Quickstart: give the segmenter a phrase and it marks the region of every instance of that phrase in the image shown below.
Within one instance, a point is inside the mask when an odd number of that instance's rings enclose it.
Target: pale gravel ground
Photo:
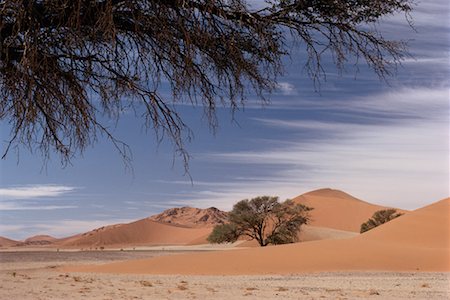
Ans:
[[[55,266],[82,263],[100,263],[110,261],[166,254],[160,252],[142,253],[80,253],[56,256],[52,253],[33,253],[20,255],[0,253],[0,299],[10,300],[43,299],[199,299],[377,299],[450,299],[450,273],[391,273],[375,272],[353,273],[323,273],[283,276],[276,275],[254,276],[211,276],[123,275],[76,273],[62,273],[55,270]]]

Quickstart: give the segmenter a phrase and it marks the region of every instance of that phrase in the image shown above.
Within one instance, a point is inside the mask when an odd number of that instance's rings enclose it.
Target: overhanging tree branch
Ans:
[[[411,0],[336,1],[326,0],[289,0],[269,1],[264,9],[253,10],[242,0],[130,0],[126,1],[114,0],[2,0],[0,6],[0,120],[10,123],[11,131],[9,145],[25,145],[32,149],[40,149],[45,158],[52,152],[59,153],[64,164],[96,141],[97,132],[105,132],[111,140],[114,135],[98,120],[104,116],[117,121],[124,110],[132,109],[142,115],[146,126],[155,130],[157,138],[168,136],[173,143],[175,152],[180,154],[187,168],[188,156],[183,144],[191,138],[191,133],[175,108],[178,103],[189,103],[202,106],[212,129],[217,126],[216,111],[219,104],[228,107],[233,111],[245,103],[245,93],[255,92],[264,102],[276,86],[277,77],[283,72],[281,58],[288,53],[286,30],[306,47],[305,67],[314,81],[320,80],[325,74],[321,60],[323,53],[332,53],[337,69],[342,69],[350,57],[362,58],[382,78],[389,75],[406,53],[404,42],[385,40],[376,29],[376,24],[382,17],[400,12],[408,14],[411,9]],[[164,83],[170,88],[171,96],[163,96],[160,91]]]

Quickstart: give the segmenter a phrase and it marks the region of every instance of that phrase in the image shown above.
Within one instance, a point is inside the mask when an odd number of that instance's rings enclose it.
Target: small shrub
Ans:
[[[361,233],[365,232],[374,228],[380,225],[390,221],[404,214],[400,213],[396,213],[398,212],[394,209],[386,209],[384,210],[380,210],[374,213],[372,217],[367,221],[361,225],[360,232]]]
[[[153,287],[153,284],[151,282],[143,280],[144,281],[140,281],[140,283],[142,286],[149,287]]]

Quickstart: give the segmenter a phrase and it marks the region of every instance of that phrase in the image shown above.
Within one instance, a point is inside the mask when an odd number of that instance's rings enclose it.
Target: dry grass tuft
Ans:
[[[184,285],[179,285],[178,284],[177,289],[182,290],[186,290],[189,288]]]
[[[369,291],[369,295],[379,295],[381,294],[377,291],[373,289]]]
[[[143,280],[139,282],[142,286],[149,287],[153,287],[153,284],[152,283],[148,281]]]

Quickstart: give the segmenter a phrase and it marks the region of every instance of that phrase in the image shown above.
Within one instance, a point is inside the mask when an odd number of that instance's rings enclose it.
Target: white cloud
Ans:
[[[17,240],[22,240],[28,237],[40,234],[47,234],[59,238],[67,237],[73,235],[86,232],[100,227],[109,225],[127,223],[134,221],[135,220],[123,219],[118,218],[116,219],[92,220],[75,220],[71,219],[56,221],[51,221],[44,223],[31,223],[27,224],[26,222],[22,225],[8,225],[0,224],[0,235]]]
[[[65,220],[57,221],[43,224],[39,224],[33,225],[41,231],[46,233],[56,237],[63,237],[85,232],[104,226],[117,224],[128,223],[134,221],[129,219],[113,218],[114,219],[92,220]]]
[[[279,82],[277,85],[277,89],[284,95],[295,95],[297,92],[295,86],[287,82]]]
[[[328,121],[306,120],[290,120],[270,119],[266,119],[254,118],[254,120],[266,126],[272,127],[276,127],[285,129],[298,130],[304,130],[327,131],[340,132],[344,133],[354,128],[355,124],[349,123],[338,123],[332,120]],[[364,127],[369,128],[377,125],[365,124],[357,124],[362,128]]]
[[[386,92],[364,96],[350,97],[337,101],[332,98],[304,99],[299,99],[295,103],[291,101],[290,103],[284,102],[272,103],[279,106],[273,108],[284,108],[316,110],[317,111],[324,110],[349,114],[359,117],[366,115],[369,117],[375,114],[381,114],[386,117],[408,117],[441,119],[447,117],[449,104],[450,90],[447,83],[443,83],[428,87],[399,87],[393,88]],[[264,122],[279,127],[282,125],[286,128],[298,124],[299,120],[276,120],[276,124],[270,120]],[[301,120],[304,127],[307,122],[318,124],[325,122]],[[346,123],[340,123],[339,126]]]
[[[22,231],[24,227],[23,225],[14,225],[4,224],[0,224],[0,235],[4,236],[8,236],[8,232],[10,234],[14,233],[18,233]]]
[[[276,142],[259,150],[206,154],[206,159],[234,164],[251,164],[253,169],[270,170],[265,174],[260,175],[262,180],[246,181],[246,185],[237,184],[229,188],[221,187],[202,191],[192,194],[192,201],[200,204],[213,199],[228,207],[239,199],[264,194],[277,194],[283,198],[292,197],[303,191],[323,187],[339,188],[367,201],[409,209],[414,209],[449,195],[449,88],[415,88],[411,89],[404,88],[391,92],[347,101],[334,111],[350,112],[355,116],[368,112],[380,115],[365,123],[350,123],[338,121],[331,117],[326,121],[256,119],[261,125],[284,130],[290,130],[291,134],[286,136],[287,143]],[[295,133],[305,131],[310,133],[327,132],[326,136],[312,142]]]
[[[16,186],[10,187],[0,188],[0,199],[2,200],[9,199],[7,200],[16,199],[29,199],[47,197],[57,197],[71,192],[75,190],[75,187],[58,185],[27,185],[23,186]]]
[[[188,205],[194,207],[205,208],[213,206],[226,211],[231,210],[233,204],[242,199],[248,199],[262,195],[279,196],[281,201],[295,196],[302,192],[308,190],[308,186],[286,178],[282,181],[276,181],[277,176],[275,173],[273,178],[260,178],[254,182],[250,179],[242,179],[244,182],[228,182],[227,187],[212,189],[201,189],[194,191],[185,191],[176,196],[180,200],[171,202],[171,205],[180,206],[184,206]],[[320,186],[314,188],[320,188]]]
[[[402,60],[402,64],[414,64],[433,65],[440,65],[444,64],[449,61],[449,57],[447,56],[442,56],[440,57],[423,57],[419,58],[415,57],[410,58],[406,58]]]
[[[44,200],[49,200],[48,198],[60,197],[68,194],[77,189],[71,186],[55,185],[48,185],[28,185],[6,187],[0,188],[0,211],[24,211],[31,210],[35,211],[40,210],[56,210],[77,208],[79,206],[69,205],[58,205],[42,203],[41,201],[37,202],[29,200],[43,199]]]
[[[340,106],[340,110],[346,110],[354,112],[369,112],[373,113],[376,112],[383,113],[387,115],[392,114],[402,115],[406,117],[414,117],[423,119],[425,118],[434,120],[438,118],[448,120],[448,114],[450,90],[448,86],[440,85],[442,86],[424,87],[401,87],[382,94],[372,95],[365,97],[358,97],[351,100]],[[333,108],[339,110],[339,105]]]
[[[0,211],[9,211],[30,210],[51,210],[66,209],[70,209],[77,208],[77,206],[69,205],[33,205],[20,203],[4,202],[0,202]]]

